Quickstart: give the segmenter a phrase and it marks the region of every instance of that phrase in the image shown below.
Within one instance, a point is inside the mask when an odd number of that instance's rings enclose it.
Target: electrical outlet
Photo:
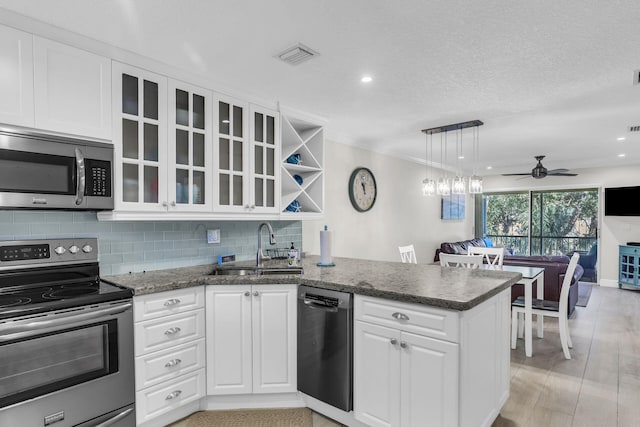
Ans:
[[[207,230],[207,243],[211,244],[216,243],[220,243],[220,229],[214,229],[212,230]]]

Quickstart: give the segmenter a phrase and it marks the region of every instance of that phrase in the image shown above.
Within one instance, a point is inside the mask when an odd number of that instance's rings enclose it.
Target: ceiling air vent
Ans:
[[[640,130],[640,125],[635,125],[637,126],[630,126],[629,128],[629,132],[639,132]]]
[[[277,55],[281,60],[291,65],[297,65],[319,55],[319,53],[299,43],[298,44],[285,50]]]

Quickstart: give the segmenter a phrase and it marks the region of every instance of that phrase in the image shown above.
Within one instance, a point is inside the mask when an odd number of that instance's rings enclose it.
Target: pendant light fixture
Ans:
[[[479,194],[483,192],[483,183],[482,178],[478,175],[479,153],[479,127],[475,126],[473,129],[473,170],[472,175],[469,180],[469,194]]]
[[[426,137],[425,162],[425,172],[426,170],[425,178],[423,181],[423,185],[422,190],[424,196],[431,196],[435,195],[436,191],[436,185],[435,181],[432,177],[433,164],[433,153],[432,151],[433,147],[432,134],[426,134],[425,139]]]
[[[446,156],[447,136],[446,132],[441,135],[441,148],[440,153],[441,175],[437,182],[436,189],[436,194],[442,196],[448,196],[451,191],[450,183],[443,165],[447,164],[446,163]],[[443,152],[444,154],[444,161],[443,158]]]
[[[442,196],[447,196],[451,194],[464,194],[466,189],[466,181],[463,175],[460,161],[462,157],[463,145],[463,130],[470,127],[473,128],[472,148],[472,157],[473,167],[468,187],[469,193],[474,194],[482,193],[482,179],[478,174],[479,152],[479,126],[485,124],[479,120],[470,121],[458,123],[432,128],[422,130],[427,136],[427,151],[429,151],[429,140],[432,148],[432,134],[441,133],[440,148],[440,166],[442,173],[435,184],[435,194]],[[452,184],[447,176],[446,169],[447,155],[448,133],[452,131],[456,131],[456,161],[454,169],[455,175]],[[429,174],[429,176],[423,180],[423,195],[434,195],[432,189],[434,184]],[[432,150],[431,152],[431,162],[433,161]]]

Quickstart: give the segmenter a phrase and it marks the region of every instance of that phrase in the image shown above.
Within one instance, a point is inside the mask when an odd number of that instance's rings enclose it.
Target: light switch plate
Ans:
[[[211,244],[216,243],[220,243],[220,229],[209,229],[211,230],[207,230],[207,243]]]

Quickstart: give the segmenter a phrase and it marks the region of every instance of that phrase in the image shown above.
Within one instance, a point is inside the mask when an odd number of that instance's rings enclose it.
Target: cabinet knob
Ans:
[[[168,336],[177,334],[178,333],[181,331],[181,328],[177,327],[171,327],[164,332],[164,334]]]
[[[168,205],[166,201],[163,201],[162,204],[163,207],[167,207]]]
[[[256,290],[253,294],[254,297],[258,297],[259,296],[259,292],[257,291]]]
[[[409,318],[408,316],[404,314],[399,312],[396,312],[392,314],[392,318],[393,317],[398,320],[409,320]]]
[[[177,206],[176,205],[176,202],[174,201],[173,201],[169,204],[173,207]]]
[[[248,291],[247,290],[244,294],[244,296],[248,297],[249,296],[252,294]]]
[[[168,307],[171,306],[178,304],[182,301],[181,300],[176,298],[173,298],[168,300],[163,304]]]
[[[165,400],[171,400],[180,396],[182,392],[181,390],[176,390],[174,391],[165,397]]]
[[[250,209],[254,210],[252,209],[255,209],[256,205],[252,205],[251,204]]]
[[[398,343],[397,339],[394,338],[390,340],[390,342],[392,345],[396,345]]]
[[[177,358],[176,358],[169,361],[165,364],[165,367],[168,368],[173,367],[181,363],[181,359]]]
[[[405,342],[401,342],[400,345],[400,347],[404,349],[408,348],[408,344]]]

